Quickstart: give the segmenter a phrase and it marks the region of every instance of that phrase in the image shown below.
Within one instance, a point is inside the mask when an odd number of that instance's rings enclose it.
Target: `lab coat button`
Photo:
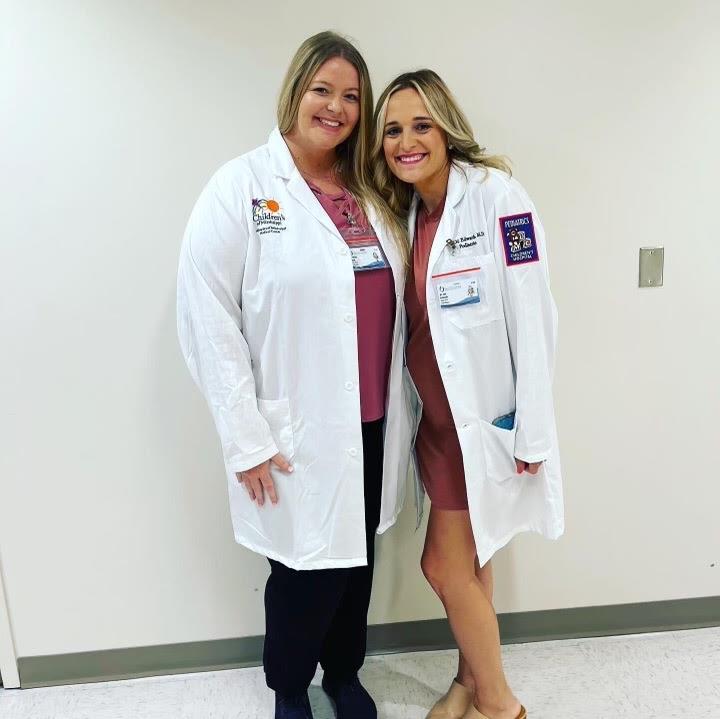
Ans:
[[[357,449],[353,447],[348,450],[349,455],[353,457],[356,457],[358,453],[358,451]]]
[[[347,391],[351,391],[353,388],[354,387],[353,382],[347,381],[344,386]]]
[[[454,362],[450,361],[446,363],[446,369],[449,371],[447,372],[452,372],[455,370],[455,366]]]
[[[352,323],[352,322],[354,318],[353,314],[349,313],[347,313],[344,318],[346,323]]]
[[[347,247],[344,247],[340,249],[339,253],[344,256],[348,255],[348,251]]]
[[[468,429],[470,426],[470,424],[468,423],[464,423],[462,426],[463,429]]]

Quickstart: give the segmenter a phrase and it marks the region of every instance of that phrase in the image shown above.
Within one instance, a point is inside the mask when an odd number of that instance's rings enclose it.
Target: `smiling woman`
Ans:
[[[471,127],[444,82],[430,69],[401,75],[382,93],[375,120],[374,175],[379,188],[395,211],[407,220],[412,242],[412,260],[404,297],[408,326],[406,358],[410,389],[421,410],[415,444],[416,470],[432,502],[422,561],[423,572],[444,605],[460,651],[457,677],[446,695],[431,709],[428,719],[524,719],[526,712],[506,682],[501,661],[498,626],[492,603],[493,578],[490,558],[518,532],[530,529],[556,539],[563,531],[563,504],[551,391],[557,318],[550,290],[543,230],[533,204],[502,158],[488,156],[473,138]]]
[[[358,50],[343,37],[326,31],[306,40],[293,58],[280,93],[277,124],[267,144],[227,163],[211,179],[191,215],[182,250],[178,283],[178,329],[185,359],[214,416],[224,452],[236,542],[269,558],[271,569],[265,592],[266,626],[264,665],[268,686],[276,692],[276,719],[311,719],[307,690],[320,661],[324,669],[323,685],[343,716],[376,719],[375,704],[356,676],[365,658],[368,608],[373,575],[375,534],[391,527],[401,508],[409,459],[410,431],[402,387],[402,305],[405,247],[397,222],[368,184],[372,94],[367,67]]]
[[[475,140],[470,124],[449,90],[438,75],[431,70],[425,69],[399,75],[384,91],[378,101],[374,117],[374,135],[372,151],[373,182],[393,212],[400,217],[407,217],[415,190],[413,183],[418,178],[438,180],[442,174],[440,166],[444,165],[446,173],[451,162],[463,162],[477,167],[494,168],[511,175],[509,163],[501,156],[488,154]],[[410,134],[422,145],[420,154],[415,156],[400,151],[409,149],[402,144]],[[432,160],[428,162],[431,147],[436,148]]]
[[[332,192],[339,191],[338,178],[332,176],[337,159],[336,148],[355,134],[353,142],[357,143],[358,122],[360,115],[360,80],[358,70],[345,58],[335,57],[326,61],[313,77],[307,91],[303,94],[297,109],[297,116],[293,125],[284,137],[299,169],[306,178],[315,180],[319,186]]]
[[[279,130],[290,148],[299,170],[324,178],[342,179],[342,184],[364,203],[370,201],[368,176],[370,135],[370,125],[373,109],[372,91],[367,67],[361,55],[353,45],[334,33],[327,32],[316,35],[300,47],[287,72],[279,96],[277,117]]]

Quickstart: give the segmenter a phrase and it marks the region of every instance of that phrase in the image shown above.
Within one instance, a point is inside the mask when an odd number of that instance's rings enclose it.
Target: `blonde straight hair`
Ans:
[[[485,148],[479,146],[474,138],[471,126],[450,90],[437,73],[427,68],[400,75],[388,85],[379,98],[374,116],[374,138],[371,156],[373,180],[375,186],[387,205],[400,222],[405,223],[414,192],[413,186],[400,180],[391,172],[384,157],[383,142],[388,102],[394,93],[404,89],[413,89],[417,91],[431,117],[446,134],[448,143],[448,160],[453,163],[462,163],[496,169],[512,174],[507,157],[487,154]]]
[[[358,123],[348,139],[336,148],[337,160],[335,170],[340,181],[352,194],[366,213],[370,203],[374,206],[389,229],[402,254],[403,258],[407,259],[407,242],[404,229],[400,230],[397,220],[382,198],[375,190],[371,181],[372,171],[370,157],[372,138],[373,93],[368,68],[361,54],[351,42],[340,34],[330,31],[324,31],[308,38],[300,46],[291,62],[281,87],[277,108],[277,120],[280,133],[284,135],[292,130],[297,120],[300,103],[313,78],[325,62],[336,57],[344,58],[357,70],[359,79],[360,110]]]

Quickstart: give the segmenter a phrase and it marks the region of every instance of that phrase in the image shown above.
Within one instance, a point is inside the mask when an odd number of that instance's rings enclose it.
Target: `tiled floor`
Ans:
[[[506,670],[514,690],[529,710],[529,719],[720,719],[720,627],[680,632],[510,645],[503,648]],[[272,717],[272,695],[265,686],[262,669],[247,669],[102,683],[23,690],[0,690],[0,719],[267,719]],[[446,689],[455,670],[455,652],[443,651],[370,657],[361,677],[378,702],[380,719],[424,719],[428,708]],[[310,690],[315,719],[332,719],[333,712],[319,685],[319,674]]]

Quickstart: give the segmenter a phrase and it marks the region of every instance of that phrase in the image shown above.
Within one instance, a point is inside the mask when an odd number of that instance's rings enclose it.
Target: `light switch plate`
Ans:
[[[664,255],[664,247],[646,247],[640,248],[639,269],[639,287],[659,287],[663,286]]]

